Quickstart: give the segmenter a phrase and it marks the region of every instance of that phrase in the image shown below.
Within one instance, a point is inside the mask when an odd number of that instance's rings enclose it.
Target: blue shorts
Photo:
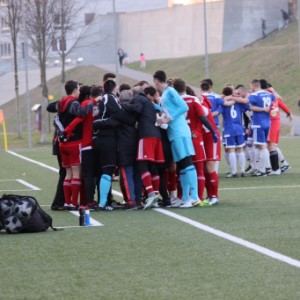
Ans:
[[[181,160],[186,157],[195,155],[195,153],[192,140],[191,137],[178,137],[171,141],[171,148],[174,162],[177,162]]]
[[[228,148],[237,148],[242,147],[246,144],[245,143],[244,135],[228,136],[225,135],[224,137],[225,141],[225,147]]]
[[[253,134],[253,143],[256,145],[263,145],[267,144],[267,140],[269,132],[269,127],[264,127],[252,126]]]

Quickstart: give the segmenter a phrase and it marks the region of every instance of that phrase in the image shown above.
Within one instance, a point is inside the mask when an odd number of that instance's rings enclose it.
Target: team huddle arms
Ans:
[[[102,85],[87,86],[72,80],[65,83],[66,96],[48,106],[48,112],[57,113],[54,119],[55,131],[53,143],[60,167],[60,174],[56,192],[51,208],[55,210],[76,210],[80,207],[103,211],[111,211],[122,208],[128,210],[168,207],[189,208],[215,205],[219,203],[218,183],[220,175],[218,171],[222,144],[228,168],[227,178],[254,176],[280,175],[290,168],[278,146],[280,133],[280,108],[292,120],[292,115],[282,98],[267,81],[254,79],[250,84],[250,90],[241,84],[234,86],[230,84],[225,85],[220,95],[213,91],[213,81],[209,79],[201,80],[199,95],[180,78],[168,79],[164,71],[158,70],[153,74],[153,86],[142,80],[132,87],[127,84],[116,85],[114,73],[104,74]],[[112,199],[112,182],[118,177],[123,199],[123,204]],[[220,133],[219,119],[221,115],[223,120]]]

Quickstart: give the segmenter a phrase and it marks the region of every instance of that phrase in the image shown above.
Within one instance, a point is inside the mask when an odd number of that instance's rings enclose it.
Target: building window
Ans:
[[[54,17],[53,21],[55,25],[60,25],[61,23],[61,21],[60,14],[55,14]]]
[[[56,30],[60,30],[61,28],[61,15],[59,14],[55,14],[53,18],[54,29]]]
[[[95,13],[86,13],[85,16],[85,25],[86,25],[90,24],[93,20],[95,16]]]
[[[58,51],[57,43],[57,39],[53,38],[51,43],[52,49],[52,51]]]
[[[10,28],[9,27],[8,16],[2,16],[1,19],[1,28],[2,30],[6,30]]]
[[[2,43],[4,44],[0,44],[0,57],[10,57],[11,55],[11,47],[10,43]]]
[[[7,0],[0,0],[0,6],[6,6],[7,4]]]
[[[51,47],[52,51],[56,52],[56,51],[60,50],[58,51],[66,51],[67,49],[66,40],[64,39],[59,39],[59,40],[55,38],[53,40],[52,38]]]
[[[66,40],[64,39],[60,39],[59,42],[60,51],[66,51],[67,50],[66,47]]]

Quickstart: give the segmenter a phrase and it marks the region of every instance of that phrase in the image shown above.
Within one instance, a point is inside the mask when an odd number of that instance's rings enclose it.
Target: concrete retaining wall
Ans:
[[[113,63],[115,59],[116,55],[114,49],[114,20],[112,14],[105,15],[100,15],[96,17],[90,25],[86,27],[85,31],[81,35],[70,52],[73,56],[80,57],[84,58],[83,64],[90,64],[95,65],[105,63]]]
[[[139,55],[142,51],[148,59],[160,59],[201,55],[205,54],[204,39],[204,18],[203,3],[141,12],[118,14],[118,46],[128,53],[130,61],[135,61],[139,59]],[[206,4],[208,43],[208,53],[217,53],[237,49],[262,37],[261,18],[267,19],[267,33],[277,28],[279,23],[282,19],[280,8],[287,10],[287,0],[221,0],[214,2],[210,2]],[[115,59],[113,20],[112,14],[97,17],[86,29],[72,51],[77,57],[82,56],[87,64],[113,63]]]
[[[281,8],[287,11],[288,1],[286,0],[243,0],[225,0],[224,12],[223,41],[222,51],[231,51],[250,43],[262,37],[261,19],[265,18],[267,27],[266,34],[278,28],[279,23],[282,19]]]
[[[176,6],[172,8],[145,12],[126,14],[119,15],[119,45],[127,52],[132,60],[137,60],[141,52],[145,53],[146,57],[150,59],[174,57],[181,57],[199,55],[204,53],[204,41],[203,4],[185,6]],[[209,52],[222,52],[222,40],[224,7],[224,3],[221,1],[212,3],[207,6],[208,33],[208,34]]]

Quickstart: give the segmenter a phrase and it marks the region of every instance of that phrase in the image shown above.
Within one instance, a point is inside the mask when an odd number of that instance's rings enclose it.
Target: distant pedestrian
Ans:
[[[144,54],[142,52],[140,55],[140,59],[139,57],[140,61],[140,67],[143,71],[146,67],[146,59]]]
[[[263,38],[267,37],[266,36],[266,20],[262,18],[261,20],[262,34]]]
[[[117,54],[119,58],[119,62],[121,69],[123,65],[123,60],[125,57],[125,53],[123,49],[121,48],[119,48]]]
[[[284,26],[284,28],[288,28],[287,27],[289,23],[289,15],[285,10],[281,9],[282,15]]]

